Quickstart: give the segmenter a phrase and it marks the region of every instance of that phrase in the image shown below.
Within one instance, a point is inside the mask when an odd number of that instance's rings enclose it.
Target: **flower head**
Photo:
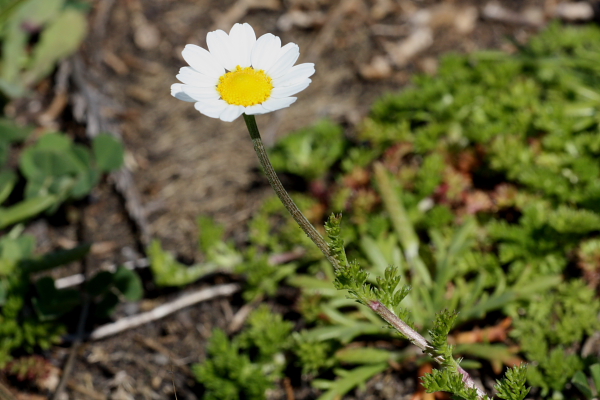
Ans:
[[[182,53],[184,59],[191,67],[182,67],[176,78],[182,82],[171,85],[171,94],[178,99],[195,103],[195,108],[201,113],[213,118],[219,118],[224,121],[233,121],[243,113],[250,115],[266,113],[287,107],[296,101],[296,97],[290,97],[306,88],[312,81],[308,78],[315,73],[314,64],[306,63],[293,66],[299,56],[299,47],[293,43],[289,43],[282,47],[280,38],[268,33],[257,39],[253,29],[248,23],[234,25],[228,34],[220,29],[207,34],[208,51],[198,46],[187,44]]]

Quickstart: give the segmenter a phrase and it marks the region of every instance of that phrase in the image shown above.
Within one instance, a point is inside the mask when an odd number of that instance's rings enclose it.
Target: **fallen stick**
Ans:
[[[242,289],[239,284],[232,283],[213,287],[185,295],[173,301],[157,307],[150,311],[121,319],[113,323],[107,324],[99,327],[89,334],[88,339],[93,340],[101,339],[121,332],[162,318],[184,308],[206,300],[212,299],[217,297],[230,295]]]
[[[65,277],[56,279],[55,284],[56,289],[62,289],[75,286],[85,282],[85,278],[83,274],[79,273]],[[146,258],[140,258],[140,259],[129,261],[119,264],[114,264],[102,269],[111,272],[115,272],[120,265],[128,269],[133,270],[137,268],[146,268],[150,266],[150,261]]]

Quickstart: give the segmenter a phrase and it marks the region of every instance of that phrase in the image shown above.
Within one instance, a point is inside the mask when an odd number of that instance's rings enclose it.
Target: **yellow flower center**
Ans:
[[[256,70],[251,67],[242,68],[241,66],[237,66],[235,70],[227,73],[219,78],[219,83],[217,86],[217,90],[220,94],[223,100],[232,105],[250,106],[263,103],[270,97],[273,88],[272,79],[266,74],[264,70]]]

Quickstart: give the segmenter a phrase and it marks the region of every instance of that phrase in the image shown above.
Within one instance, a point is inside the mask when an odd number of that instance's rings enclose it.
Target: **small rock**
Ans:
[[[365,65],[360,68],[360,75],[364,78],[368,80],[374,80],[388,78],[392,73],[392,67],[387,57],[380,55],[378,55],[373,58],[369,64]]]

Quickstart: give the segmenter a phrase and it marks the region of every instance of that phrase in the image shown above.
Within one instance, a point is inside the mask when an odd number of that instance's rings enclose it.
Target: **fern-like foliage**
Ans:
[[[219,329],[215,330],[207,347],[208,354],[210,358],[202,364],[193,365],[193,371],[196,377],[206,388],[206,392],[204,396],[205,400],[236,400],[244,397],[250,400],[264,400],[266,390],[272,387],[272,381],[263,373],[260,365],[252,363],[248,355],[240,353],[240,348],[238,344],[229,340],[225,332]]]
[[[451,393],[455,399],[472,400],[479,400],[480,398],[476,389],[466,387],[462,375],[448,368],[435,370],[431,373],[427,374],[422,377],[422,383],[426,390],[430,393],[441,391]]]
[[[524,400],[531,389],[526,387],[526,383],[527,365],[521,365],[508,369],[505,374],[505,377],[497,381],[495,388],[497,392],[497,397],[506,400]]]
[[[193,366],[193,371],[198,381],[206,387],[205,400],[237,400],[241,398],[252,400],[265,400],[267,390],[273,387],[276,380],[280,378],[285,364],[283,353],[291,344],[290,334],[292,329],[292,324],[283,320],[280,315],[272,313],[267,306],[261,306],[250,315],[247,328],[240,336],[229,339],[226,333],[219,329],[215,329],[207,347],[208,357],[204,362]]]

